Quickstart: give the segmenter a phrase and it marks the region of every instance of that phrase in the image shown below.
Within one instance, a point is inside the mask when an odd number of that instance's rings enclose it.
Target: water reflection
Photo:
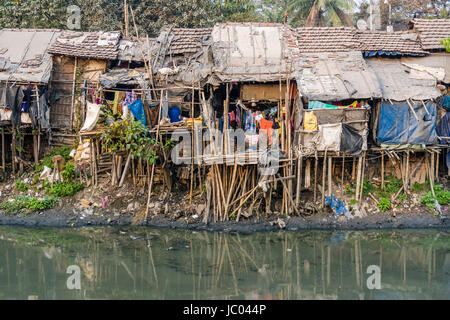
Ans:
[[[6,228],[0,229],[0,299],[262,299],[450,299],[450,244],[448,231],[394,231],[372,232],[340,232],[262,233],[251,235],[231,235],[216,233],[162,230],[139,228],[34,229]],[[378,266],[381,271],[381,290],[370,290],[367,286],[368,266]],[[68,290],[66,283],[70,274],[66,273],[69,266],[78,266],[81,274],[81,290]]]

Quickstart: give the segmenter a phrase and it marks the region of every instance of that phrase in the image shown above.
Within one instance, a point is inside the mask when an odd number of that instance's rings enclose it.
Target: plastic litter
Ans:
[[[325,203],[330,206],[334,213],[334,216],[337,217],[343,215],[348,218],[352,218],[352,216],[349,212],[349,211],[346,207],[345,203],[335,198],[332,194],[331,197],[326,197],[325,199]]]

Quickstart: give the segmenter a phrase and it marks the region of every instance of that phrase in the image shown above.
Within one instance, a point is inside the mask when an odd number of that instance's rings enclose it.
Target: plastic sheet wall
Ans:
[[[407,102],[401,102],[392,104],[389,102],[383,102],[380,107],[379,122],[377,138],[378,144],[387,144],[394,145],[405,144],[428,145],[433,145],[437,143],[436,123],[437,121],[437,108],[435,103],[430,101],[426,103],[426,110],[422,102],[411,103],[411,107]],[[416,118],[411,108],[412,107],[419,121]]]

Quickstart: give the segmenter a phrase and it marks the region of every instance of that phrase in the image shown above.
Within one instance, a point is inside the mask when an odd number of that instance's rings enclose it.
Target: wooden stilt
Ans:
[[[298,167],[297,174],[298,172],[297,179],[297,185],[296,198],[296,202],[295,204],[297,208],[299,207],[300,203],[300,198],[302,182],[302,172],[303,162],[303,158],[301,155],[298,160]]]
[[[406,193],[409,193],[410,187],[410,176],[409,178],[410,172],[410,152],[408,149],[407,152],[406,166],[405,181],[406,185],[405,189]]]
[[[381,187],[384,192],[385,189],[385,170],[384,151],[382,151],[381,164]]]
[[[345,171],[345,153],[342,158],[342,169],[341,184],[342,194],[344,191],[344,187]]]
[[[305,188],[308,189],[311,187],[311,165],[312,161],[311,159],[307,159],[306,161],[305,176]]]
[[[352,183],[354,183],[356,178],[356,157],[353,157],[352,172]]]
[[[11,147],[12,155],[12,170],[14,176],[16,172],[16,130],[17,129],[13,128],[12,141]]]
[[[360,198],[358,201],[359,201],[359,204],[361,204],[363,198],[364,182],[365,175],[366,159],[366,153],[364,150],[364,153],[362,163],[362,171],[360,183],[361,183]]]
[[[321,206],[324,207],[325,203],[325,195],[326,185],[327,167],[327,150],[325,150],[323,161],[323,169],[322,174],[323,172],[322,179],[322,196],[321,200],[322,202]]]
[[[356,186],[355,199],[358,203],[359,202],[360,196],[361,179],[362,165],[362,156],[358,157],[358,166],[356,178]]]
[[[1,128],[1,132],[2,146],[2,165],[3,171],[6,171],[6,154],[5,139],[5,135],[4,128]]]
[[[316,151],[315,160],[314,183],[314,201],[316,204],[317,200],[317,188],[318,172],[318,168],[319,164],[317,152]]]
[[[128,173],[131,161],[131,151],[128,155],[125,165],[125,167],[123,171],[123,173],[120,180],[119,187],[122,187],[124,183],[126,177]]]
[[[436,156],[436,170],[435,177],[436,183],[439,183],[440,182],[439,177],[439,172],[440,160],[439,153],[437,153]]]
[[[328,162],[328,196],[331,197],[332,193],[332,174],[333,176],[332,166],[333,160],[332,162],[332,157],[329,157]]]
[[[38,150],[37,140],[37,136],[36,133],[33,133],[33,149],[35,164],[37,165],[39,161]]]

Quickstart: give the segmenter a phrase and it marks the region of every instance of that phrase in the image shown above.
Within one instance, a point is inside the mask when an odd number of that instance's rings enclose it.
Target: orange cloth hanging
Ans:
[[[260,124],[260,131],[265,131],[267,134],[269,138],[269,144],[273,143],[272,142],[273,125],[274,123],[273,121],[269,121],[264,119],[261,119]]]

